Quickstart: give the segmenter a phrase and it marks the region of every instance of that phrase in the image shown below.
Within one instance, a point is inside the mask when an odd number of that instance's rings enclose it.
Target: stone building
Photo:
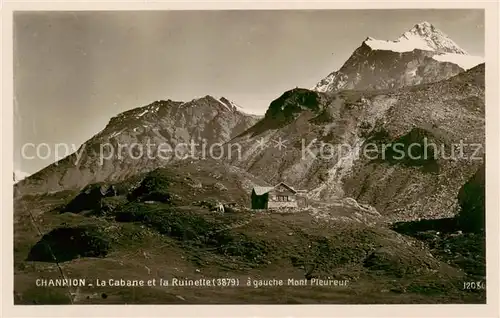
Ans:
[[[306,204],[305,192],[296,190],[283,182],[271,187],[267,186],[266,187],[258,186],[253,188],[251,196],[252,209],[263,209],[286,208],[291,208],[304,207]]]

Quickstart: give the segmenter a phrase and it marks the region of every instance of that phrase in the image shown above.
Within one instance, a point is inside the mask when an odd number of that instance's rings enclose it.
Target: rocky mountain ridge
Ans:
[[[156,101],[146,106],[126,111],[112,118],[103,130],[84,143],[75,153],[43,169],[16,185],[16,192],[21,194],[46,192],[74,188],[81,188],[90,183],[94,182],[123,180],[134,175],[162,166],[178,157],[195,156],[203,143],[208,147],[216,143],[224,143],[249,128],[258,120],[259,116],[245,113],[234,103],[225,98],[219,99],[209,95],[186,102],[167,100]],[[199,144],[193,153],[189,146],[192,140]],[[176,145],[187,145],[182,147]]]

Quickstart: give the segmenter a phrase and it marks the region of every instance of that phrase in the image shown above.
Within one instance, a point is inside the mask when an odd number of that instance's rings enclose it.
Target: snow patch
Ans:
[[[16,169],[14,171],[14,182],[18,182],[30,176],[30,174],[26,172]]]
[[[313,89],[314,90],[320,92],[326,92],[331,90],[335,90],[343,88],[345,88],[346,83],[347,85],[348,76],[341,72],[334,72],[330,74],[325,78],[318,83]]]
[[[220,100],[218,100],[219,102],[224,104],[230,110],[235,110],[246,115],[257,116],[254,114],[248,113],[244,108],[230,100],[227,100],[229,104],[230,105],[228,105]]]
[[[428,51],[434,51],[434,49],[428,45],[426,41],[420,37],[412,34],[408,34],[395,41],[391,41],[377,40],[372,38],[368,38],[364,43],[374,50],[381,50],[397,52],[410,52],[416,49]]]
[[[484,58],[483,57],[467,55],[454,53],[446,53],[442,54],[434,55],[432,59],[442,62],[448,62],[453,63],[459,66],[465,70],[470,69],[484,62]]]
[[[336,76],[336,72],[334,72],[330,74],[318,83],[313,89],[319,92],[326,92],[332,83],[333,83]]]
[[[112,138],[117,136],[121,134],[125,129],[122,130],[117,132],[115,132],[108,138]]]
[[[140,118],[141,117],[149,111],[147,108],[146,110],[141,113],[135,116],[137,116],[137,118]]]
[[[227,110],[231,110],[229,106],[225,103],[223,102],[219,99],[217,99],[218,102],[224,106]]]
[[[231,106],[240,112],[245,113],[245,112],[244,108],[243,108],[235,103],[231,101],[230,102]]]

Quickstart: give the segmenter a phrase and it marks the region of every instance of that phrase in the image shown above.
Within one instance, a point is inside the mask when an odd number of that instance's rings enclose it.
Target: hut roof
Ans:
[[[256,194],[257,195],[262,195],[266,193],[267,193],[273,189],[274,189],[274,187],[264,186],[257,186],[253,188],[253,190]]]
[[[253,188],[253,190],[256,194],[257,195],[262,195],[269,192],[280,185],[282,185],[289,189],[290,190],[295,193],[298,191],[283,182],[281,182],[274,186],[257,186]]]

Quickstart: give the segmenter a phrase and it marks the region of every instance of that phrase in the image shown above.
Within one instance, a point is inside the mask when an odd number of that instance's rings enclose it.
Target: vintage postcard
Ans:
[[[494,2],[430,5],[359,3],[302,4],[298,3],[225,4],[221,3],[151,4],[143,2],[129,4],[3,4],[4,122],[4,140],[11,136],[4,150],[4,212],[4,276],[10,283],[2,287],[10,315],[38,316],[48,308],[66,316],[113,315],[211,315],[216,316],[333,315],[337,308],[342,315],[373,315],[384,305],[397,316],[418,315],[403,305],[454,305],[449,308],[421,306],[429,315],[496,316],[498,289],[498,189],[498,92],[498,6]],[[157,305],[150,312],[116,305]],[[227,305],[285,305],[281,307],[236,307]],[[219,305],[201,309],[189,305]]]

